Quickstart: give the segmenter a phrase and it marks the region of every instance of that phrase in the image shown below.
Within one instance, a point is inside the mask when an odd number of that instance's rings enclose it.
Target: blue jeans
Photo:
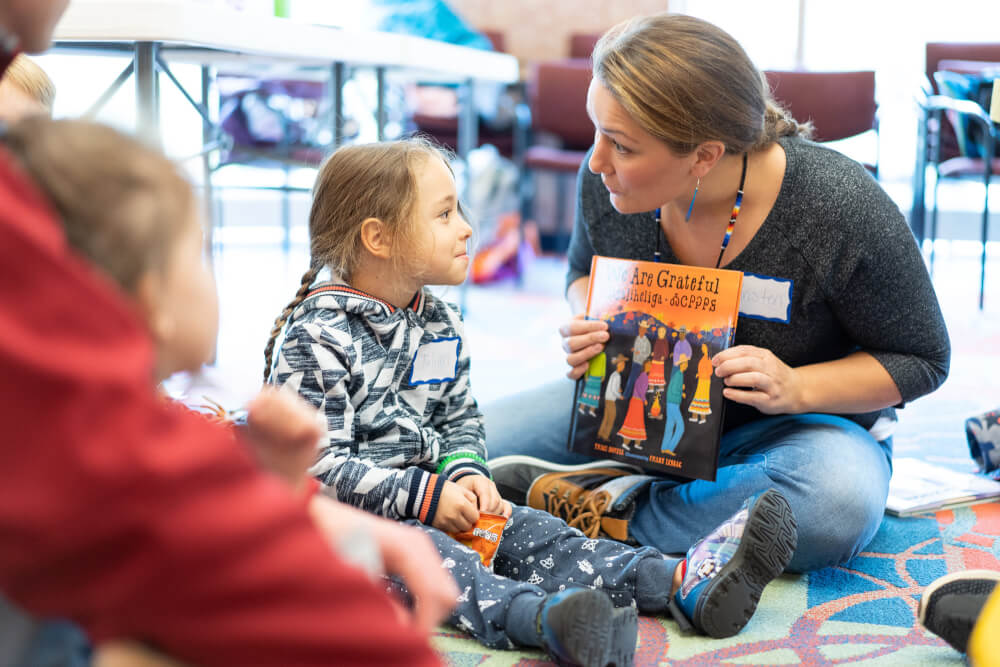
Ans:
[[[778,488],[788,500],[798,523],[798,547],[787,570],[800,573],[844,562],[857,555],[876,533],[882,519],[891,471],[891,438],[878,443],[865,429],[842,417],[814,414],[767,417],[724,434],[721,443],[716,482],[658,480],[637,501],[636,512],[630,524],[630,535],[642,545],[653,546],[665,553],[683,554],[691,545],[735,512],[747,497],[769,488]],[[484,406],[489,457],[517,454],[528,455],[563,464],[585,463],[594,459],[568,452],[566,445],[574,382],[561,380]]]

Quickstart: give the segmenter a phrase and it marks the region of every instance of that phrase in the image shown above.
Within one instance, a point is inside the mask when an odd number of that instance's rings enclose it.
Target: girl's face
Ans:
[[[153,288],[141,290],[140,299],[144,304],[157,348],[156,380],[160,381],[179,371],[196,371],[213,357],[218,331],[218,302],[213,275],[206,257],[202,226],[193,214],[167,256],[166,266],[161,270],[154,270],[142,280]]]
[[[464,282],[470,264],[467,243],[472,233],[471,227],[458,210],[458,201],[454,179],[451,172],[441,159],[432,156],[425,160],[417,175],[417,200],[415,211],[417,218],[417,257],[420,274],[419,279],[423,284],[456,285]]]
[[[587,97],[587,111],[595,127],[595,142],[588,166],[591,171],[600,176],[610,195],[610,202],[619,213],[639,213],[653,210],[675,199],[690,198],[697,178],[690,172],[697,155],[676,156],[663,142],[649,134],[636,123],[602,83],[595,79],[590,84]]]

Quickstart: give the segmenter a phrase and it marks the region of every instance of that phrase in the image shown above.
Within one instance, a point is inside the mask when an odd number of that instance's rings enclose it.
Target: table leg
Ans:
[[[162,144],[159,127],[159,95],[157,59],[159,44],[155,42],[136,42],[134,50],[134,69],[136,89],[136,131],[138,136],[149,143],[158,147]]]

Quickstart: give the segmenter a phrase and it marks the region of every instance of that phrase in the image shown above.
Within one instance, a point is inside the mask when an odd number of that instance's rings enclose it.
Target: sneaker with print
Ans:
[[[536,626],[544,648],[558,665],[586,667],[606,667],[610,665],[625,667],[633,663],[638,631],[638,616],[635,607],[615,608],[609,597],[603,591],[580,588],[564,590],[547,596],[537,616]]]
[[[746,501],[741,509],[707,536],[691,547],[682,563],[682,582],[669,603],[669,611],[684,631],[694,629],[713,638],[731,637],[741,631],[755,611],[763,589],[785,569],[793,554],[797,541],[796,522],[786,498],[776,489],[770,489]]]

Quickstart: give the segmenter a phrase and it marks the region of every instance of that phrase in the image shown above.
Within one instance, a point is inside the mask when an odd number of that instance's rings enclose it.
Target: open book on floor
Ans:
[[[577,383],[568,442],[570,451],[626,462],[659,473],[710,480],[715,479],[723,414],[723,383],[714,373],[712,358],[731,343],[737,322],[743,274],[737,271],[595,256],[592,260],[586,314],[588,319],[601,319],[608,322],[610,337],[603,352],[590,361],[586,375]]]
[[[899,458],[893,460],[893,470],[885,512],[895,516],[906,516],[954,508],[1000,498],[1000,483],[981,475],[961,472],[913,458]]]

